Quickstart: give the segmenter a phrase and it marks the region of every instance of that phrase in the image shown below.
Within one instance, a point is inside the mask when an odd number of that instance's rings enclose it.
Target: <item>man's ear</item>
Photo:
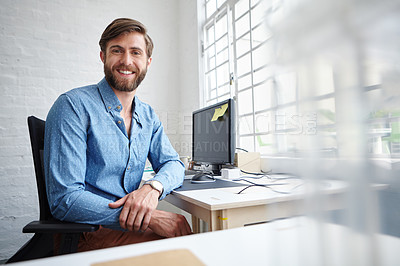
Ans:
[[[149,67],[152,61],[152,57],[150,57],[149,59],[148,57],[147,67]]]
[[[104,59],[105,56],[103,52],[104,51],[100,51],[100,58],[103,63],[104,63],[104,61],[105,57]]]

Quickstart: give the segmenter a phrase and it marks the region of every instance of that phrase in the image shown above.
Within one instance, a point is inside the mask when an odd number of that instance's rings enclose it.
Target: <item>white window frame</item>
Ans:
[[[202,55],[205,59],[207,51],[213,49],[214,58],[213,67],[208,66],[209,63],[206,59],[202,60],[204,65],[204,79],[205,89],[203,94],[205,106],[211,105],[212,104],[234,96],[234,92],[232,89],[232,81],[228,75],[225,82],[219,83],[218,71],[223,65],[228,64],[228,73],[233,74],[233,67],[232,48],[230,44],[232,34],[230,26],[231,22],[229,5],[225,2],[213,15],[211,19],[207,19],[203,28]],[[217,23],[226,16],[227,23],[227,32],[217,38],[216,31]],[[214,28],[213,42],[209,45],[207,41],[208,37],[206,36],[207,30],[212,27]],[[217,42],[223,40],[225,37],[229,45],[217,52]],[[217,56],[225,51],[228,53],[228,58],[219,64],[217,62]],[[215,83],[211,88],[209,80],[206,76],[213,72],[215,75]],[[225,86],[229,86],[229,91],[222,93],[218,93],[218,90]],[[211,91],[215,89],[216,91],[215,96],[211,96]]]
[[[280,110],[290,107],[293,109],[296,115],[308,115],[300,112],[306,109],[301,106],[308,105],[317,105],[321,103],[322,109],[315,108],[319,113],[314,114],[320,119],[317,124],[315,120],[315,128],[316,132],[324,132],[329,137],[330,133],[335,142],[333,146],[319,146],[321,155],[329,157],[336,157],[339,151],[338,140],[341,136],[337,136],[337,122],[335,117],[337,115],[338,102],[343,101],[343,94],[336,91],[336,84],[333,84],[333,91],[328,91],[315,95],[305,96],[301,94],[297,80],[294,90],[295,99],[290,101],[281,101],[277,92],[279,88],[277,77],[281,74],[279,69],[275,69],[273,75],[267,80],[255,84],[253,76],[258,71],[264,68],[264,66],[254,68],[253,63],[253,57],[250,56],[251,64],[251,68],[249,72],[238,76],[238,66],[236,60],[244,56],[249,53],[253,53],[260,45],[253,48],[252,30],[262,25],[252,25],[252,14],[251,10],[257,7],[261,1],[251,7],[251,3],[256,1],[249,1],[249,31],[241,34],[241,36],[236,36],[235,22],[247,14],[245,13],[236,18],[235,10],[235,4],[240,0],[226,0],[222,5],[220,0],[219,5],[215,12],[205,21],[203,29],[204,41],[206,38],[205,34],[210,25],[215,25],[216,21],[223,15],[227,15],[229,24],[227,31],[229,41],[229,73],[234,73],[227,78],[225,84],[230,83],[230,91],[220,96],[217,92],[215,97],[209,97],[205,76],[203,76],[205,85],[204,89],[202,102],[204,106],[212,104],[220,97],[230,96],[240,102],[238,80],[245,75],[251,75],[251,84],[247,89],[251,91],[252,111],[245,114],[238,114],[238,121],[246,116],[252,116],[252,127],[249,133],[243,134],[239,131],[240,123],[238,123],[237,132],[237,146],[241,148],[241,138],[247,137],[251,137],[253,141],[252,151],[258,151],[257,138],[269,134],[274,141],[275,151],[269,154],[263,154],[274,157],[296,157],[303,151],[295,146],[291,146],[288,142],[290,135],[296,133],[296,129],[285,124],[279,127],[278,115]],[[267,82],[269,80],[273,82],[271,97],[275,102],[272,105],[261,110],[255,110],[255,96],[254,88]],[[368,126],[375,123],[390,125],[385,127],[386,137],[391,131],[391,127],[392,123],[400,123],[400,119],[398,116],[392,117],[390,111],[386,117],[371,117],[368,122]],[[256,115],[270,113],[271,130],[267,132],[256,132]],[[236,53],[237,41],[247,34],[250,36],[250,50],[239,56]],[[357,92],[359,96],[368,92],[380,90],[380,84],[374,85],[366,85]],[[368,154],[373,157],[400,157],[400,141],[398,146],[394,147],[399,152],[386,155]],[[286,1],[275,1],[266,12],[272,13],[280,9],[279,4]],[[327,117],[334,115],[332,121],[319,123],[324,115]],[[376,133],[371,125],[372,132],[368,132],[367,138],[371,138],[372,134],[382,134],[380,131]],[[326,101],[331,101],[328,105],[332,106],[333,100],[333,110],[323,110],[326,106]],[[201,0],[205,8],[207,2],[217,1],[215,0]],[[203,52],[203,63],[205,60],[205,56]],[[295,70],[297,79],[299,74]],[[206,64],[204,64],[204,69],[207,69]],[[217,77],[215,77],[216,83],[218,84]],[[323,111],[329,111],[325,115]],[[311,75],[313,70],[309,70]],[[332,77],[336,74],[332,72]]]

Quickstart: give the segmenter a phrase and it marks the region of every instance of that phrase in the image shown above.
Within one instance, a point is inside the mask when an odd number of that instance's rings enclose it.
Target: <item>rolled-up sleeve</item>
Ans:
[[[171,144],[167,136],[161,123],[157,117],[153,120],[153,130],[148,157],[156,174],[154,179],[162,183],[164,188],[163,194],[161,195],[160,200],[162,199],[174,189],[182,185],[184,178],[184,164],[179,160],[179,156]]]

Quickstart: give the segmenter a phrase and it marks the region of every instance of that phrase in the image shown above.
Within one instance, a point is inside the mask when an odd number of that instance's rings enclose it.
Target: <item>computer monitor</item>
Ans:
[[[198,110],[193,112],[192,120],[193,124],[192,145],[192,160],[197,164],[211,166],[213,175],[220,175],[220,170],[223,165],[233,165],[236,145],[235,110],[235,106],[233,98]]]

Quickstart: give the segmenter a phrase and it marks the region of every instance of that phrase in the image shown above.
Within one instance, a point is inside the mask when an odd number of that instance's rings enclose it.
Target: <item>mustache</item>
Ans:
[[[139,72],[137,68],[133,66],[129,66],[122,64],[115,66],[114,69],[126,70],[127,71],[135,72],[135,73]]]

